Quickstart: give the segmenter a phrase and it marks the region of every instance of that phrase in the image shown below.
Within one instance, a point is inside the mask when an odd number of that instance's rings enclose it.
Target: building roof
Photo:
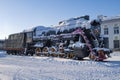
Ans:
[[[120,20],[120,15],[118,16],[111,16],[113,17],[102,16],[101,21],[104,22],[113,21]]]

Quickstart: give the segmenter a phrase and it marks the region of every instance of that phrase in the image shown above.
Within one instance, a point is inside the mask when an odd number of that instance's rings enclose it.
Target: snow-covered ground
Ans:
[[[3,54],[6,52],[0,52],[0,80],[120,80],[120,52],[115,52],[112,54],[112,58],[107,59],[105,62],[98,62],[87,60],[80,61],[67,59],[43,57],[31,56],[16,56]]]

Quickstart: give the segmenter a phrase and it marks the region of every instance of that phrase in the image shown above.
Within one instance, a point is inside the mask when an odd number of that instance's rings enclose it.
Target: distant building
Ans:
[[[104,47],[114,49],[120,49],[120,16],[110,17],[104,16],[100,16],[98,17],[101,21],[101,34],[104,38]]]
[[[0,40],[0,50],[3,50],[4,46],[4,40]]]

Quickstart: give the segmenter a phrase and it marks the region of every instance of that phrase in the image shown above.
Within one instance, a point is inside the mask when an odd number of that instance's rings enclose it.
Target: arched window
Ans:
[[[107,25],[105,25],[104,28],[104,35],[108,35],[109,33]]]
[[[119,34],[119,28],[118,24],[115,24],[114,27],[114,34]]]

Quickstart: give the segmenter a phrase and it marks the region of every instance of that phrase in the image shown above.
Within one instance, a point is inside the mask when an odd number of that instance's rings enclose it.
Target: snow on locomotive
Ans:
[[[98,50],[98,47],[101,47],[101,42],[99,38],[100,34],[100,29],[99,31],[100,26],[99,22],[95,21],[94,21],[90,23],[89,20],[89,16],[83,16],[81,17],[73,18],[59,22],[59,25],[54,27],[50,27],[38,26],[33,28],[29,30],[24,30],[23,32],[15,34],[11,34],[7,40],[6,38],[5,44],[5,48],[8,54],[12,54],[27,55],[32,55],[45,56],[49,56],[67,58],[78,59],[82,59],[89,56],[91,58],[89,59],[98,60],[102,60],[106,59],[104,52],[104,49],[102,49]],[[105,57],[102,57],[100,55],[103,54],[101,55]],[[97,50],[95,50],[96,48],[97,46]],[[101,57],[99,59],[99,55]],[[94,51],[93,49],[94,47]]]

